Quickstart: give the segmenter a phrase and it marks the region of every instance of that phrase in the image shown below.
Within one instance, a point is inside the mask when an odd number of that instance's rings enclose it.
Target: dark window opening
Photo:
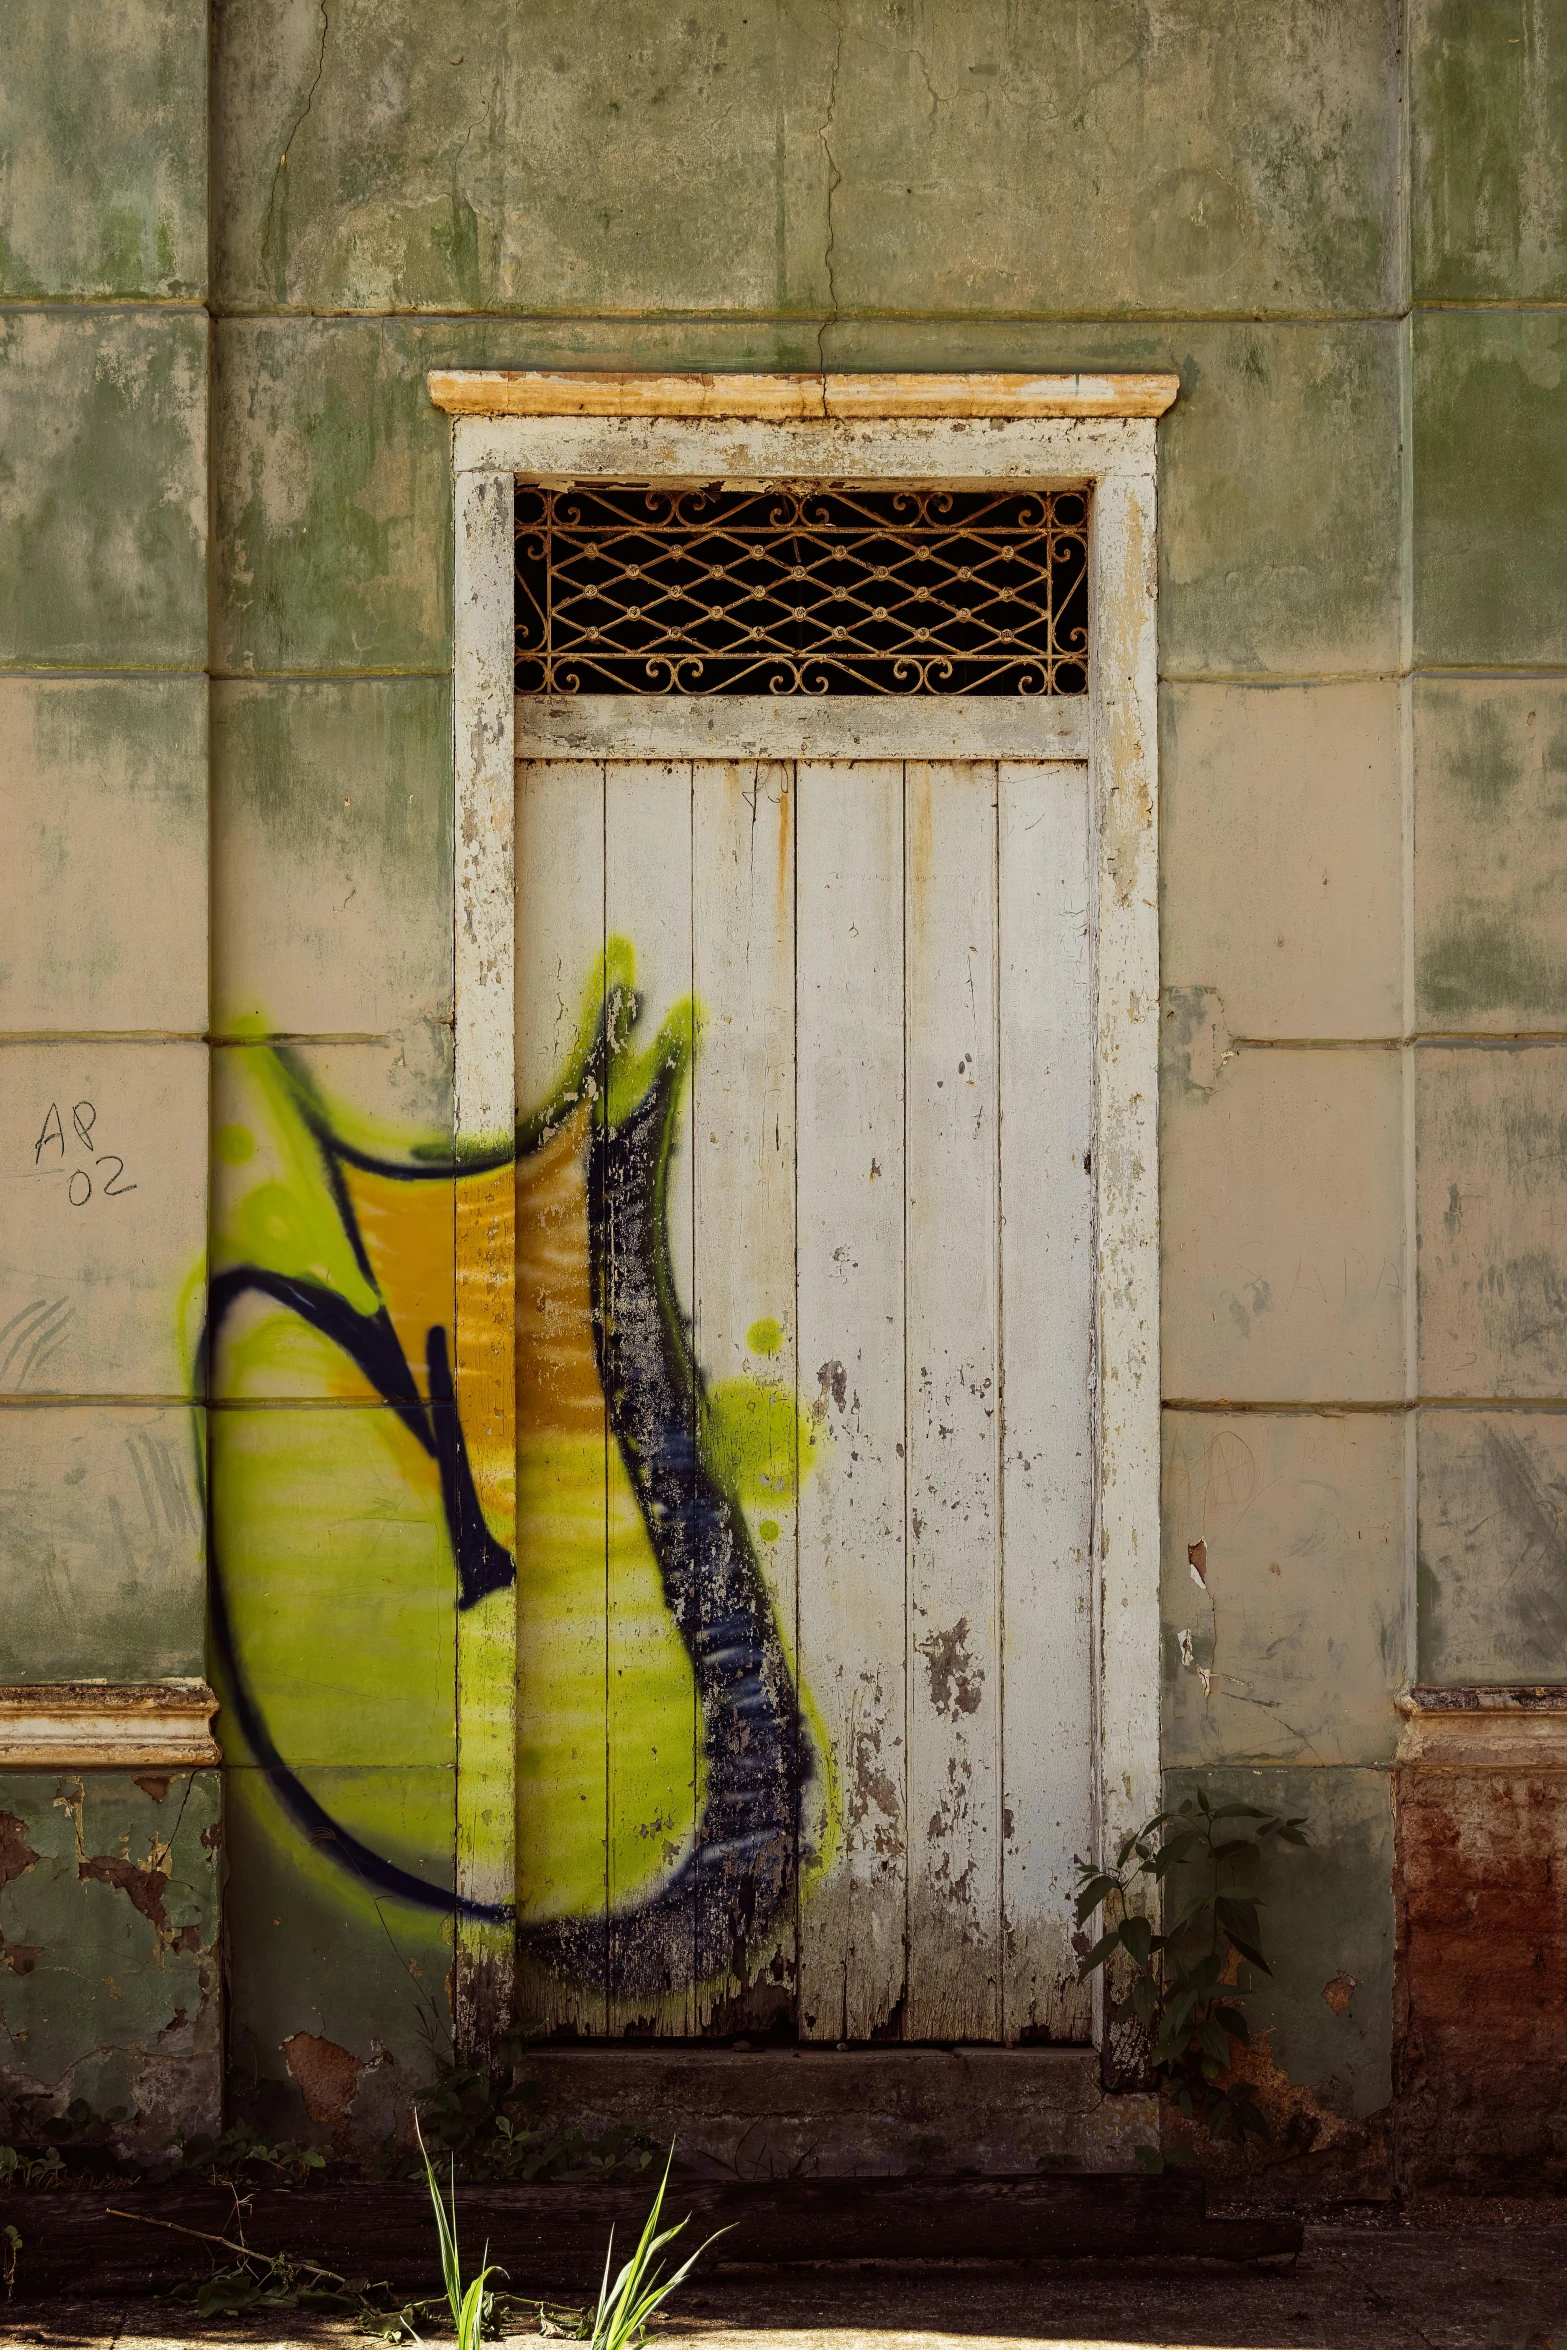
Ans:
[[[638,484],[547,489],[520,481],[516,494],[516,687],[517,693],[1077,695],[1087,690],[1087,491],[870,489],[791,484],[739,489]]]

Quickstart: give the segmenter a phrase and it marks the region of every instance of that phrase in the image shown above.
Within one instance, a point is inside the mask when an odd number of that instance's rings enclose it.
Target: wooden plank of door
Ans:
[[[701,1029],[693,1081],[694,1345],[704,1384],[703,1467],[713,1482],[702,1566],[703,1640],[713,1653],[714,1687],[707,1702],[707,1784],[717,1852],[697,1883],[698,2029],[723,2034],[794,2019],[796,1984],[795,1849],[799,1748],[793,1680],[796,1644],[796,1490],[799,1473],[795,1327],[795,842],[793,769],[786,764],[697,762],[693,770],[693,969]]]
[[[816,1434],[814,1467],[802,1486],[799,1515],[799,1671],[825,1750],[803,1802],[799,2025],[802,2039],[863,2041],[885,2031],[903,2002],[906,1974],[907,1844],[905,1693],[903,770],[899,763],[802,764],[798,771],[798,1341],[802,1395]]]
[[[603,946],[604,778],[598,764],[518,762],[516,820],[515,1040],[519,1141],[516,1175],[517,1542],[518,2000],[522,2017],[547,2029],[604,2030],[604,1911],[606,1898],[605,1605],[606,1419],[593,1342],[590,1284],[589,1158],[597,1088],[581,1058]],[[558,1930],[567,1919],[597,1930],[597,1977],[579,1971]]]
[[[608,2029],[686,2035],[692,2030],[695,1969],[692,1857],[701,1793],[694,1675],[667,1585],[680,1523],[688,1511],[696,1446],[695,1389],[681,1374],[692,1257],[690,1030],[692,983],[692,784],[689,763],[605,766],[605,963],[635,962],[634,1001],[623,997],[613,1019],[614,1057],[608,1080],[606,1168],[606,1377],[612,1388],[606,1560],[609,1961]],[[660,1524],[664,1556],[654,1548],[649,1519]]]
[[[1070,1937],[1075,1857],[1093,1850],[1091,1552],[1094,1497],[1093,1360],[1092,988],[1087,768],[1083,766],[1004,764],[999,767],[1000,1166],[1002,1380],[1003,1805],[1004,2037],[1087,2040],[1091,2025],[1090,1988],[1078,1984]]]
[[[907,1451],[908,1465],[909,1976],[903,2029],[906,2039],[995,2040],[1001,2025],[1000,1871],[999,1460],[996,769],[989,763],[909,765],[906,770]]]
[[[512,479],[506,470],[466,470],[455,479],[455,690],[459,708],[486,707],[484,723],[458,726],[454,772],[454,924],[453,1143],[466,1177],[454,1185],[452,1236],[455,1274],[450,1372],[470,1472],[453,1497],[458,1560],[467,1591],[456,1621],[455,1889],[461,1906],[454,1920],[453,2019],[455,2045],[463,2060],[488,2065],[515,2009],[516,1583],[500,1566],[515,1544],[514,1188],[511,1167],[514,1127],[513,843],[514,839]]]

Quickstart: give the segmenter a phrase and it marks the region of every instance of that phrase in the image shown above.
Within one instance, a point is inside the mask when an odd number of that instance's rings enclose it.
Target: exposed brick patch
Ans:
[[[1233,2140],[1216,2141],[1181,2114],[1170,2097],[1163,2102],[1162,2133],[1165,2146],[1190,2146],[1209,2179],[1221,2189],[1265,2200],[1276,2198],[1297,2205],[1318,2201],[1383,2200],[1391,2191],[1390,2117],[1386,2109],[1360,2119],[1337,2109],[1339,2086],[1335,2078],[1309,2085],[1294,2082],[1273,2056],[1267,2031],[1246,2047],[1236,2050],[1236,2062],[1223,2078],[1244,2081],[1266,2118],[1270,2135],[1261,2143],[1252,2137],[1242,2149]]]
[[[23,1823],[16,1815],[0,1810],[0,1889],[33,1867],[38,1857],[27,1842]]]
[[[346,2126],[347,2110],[357,2093],[364,2065],[347,2050],[326,2038],[298,2032],[281,2044],[289,2074],[299,2087],[310,2119],[341,2134]]]
[[[1410,2190],[1446,2185],[1473,2192],[1540,2191],[1567,2186],[1567,1771],[1405,1768],[1396,1774],[1397,1912],[1396,2099],[1400,2182]]]
[[[123,1858],[111,1856],[86,1856],[78,1862],[78,1878],[103,1882],[124,1891],[135,1909],[151,1923],[162,1944],[170,1937],[170,1924],[164,1900],[169,1881],[167,1869],[154,1866],[142,1866]]]

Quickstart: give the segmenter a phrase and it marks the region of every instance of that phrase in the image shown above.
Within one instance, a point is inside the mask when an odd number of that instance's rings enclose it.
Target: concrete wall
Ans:
[[[0,523],[7,906],[0,969],[10,1213],[0,1293],[9,1679],[199,1670],[200,1539],[178,1300],[203,1240],[210,788],[211,996],[220,1256],[265,1190],[263,1040],[282,1035],[342,1112],[405,1135],[449,1128],[450,454],[423,385],[428,366],[1178,368],[1183,394],[1160,433],[1164,1040],[1165,1738],[1172,1788],[1220,1783],[1309,1815],[1317,1849],[1280,1865],[1268,1930],[1281,1955],[1258,2075],[1305,2166],[1385,2177],[1394,2107],[1394,1764],[1403,1686],[1566,1680],[1567,954],[1559,911],[1567,852],[1566,5],[1537,0],[1069,0],[1043,13],[998,0],[732,0],[681,16],[628,1],[596,14],[542,0],[223,0],[211,17],[211,204],[204,175],[208,27],[195,0],[30,5],[0,102]],[[232,2084],[257,2114],[331,2134],[370,2123],[420,2049],[419,1998],[445,1998],[439,1929],[338,1899],[327,1861],[274,1813],[227,1732]],[[415,1698],[350,1666],[326,1668],[315,1781],[391,1813],[420,1867],[450,1867],[450,1739],[396,1743]],[[308,1365],[286,1389],[303,1452],[379,1440]],[[65,1203],[79,1100],[139,1192]],[[282,1389],[261,1373],[217,1414],[258,1470]],[[95,1888],[26,1868],[0,1902],[35,1896],[41,1947]],[[152,1940],[137,1960],[159,1995],[101,2025],[106,2047],[171,2029]],[[1506,2160],[1543,2160],[1550,2132],[1526,2095]],[[0,1997],[13,2040],[45,1962]],[[52,1100],[65,1114],[60,1165],[34,1151]],[[29,1822],[57,1799],[32,1783],[0,1801]],[[1448,2034],[1442,2080],[1477,2069]]]
[[[199,1677],[204,1669],[202,1500],[192,1424],[189,1304],[205,1259],[208,1060],[208,577],[207,28],[194,0],[120,0],[110,9],[23,0],[8,19],[0,129],[0,1043],[5,1235],[0,1274],[0,1681]],[[0,2100],[15,2135],[41,2108],[81,2098],[148,2150],[217,2120],[221,2045],[217,1945],[220,1800],[215,1773],[4,1774],[0,1791]]]

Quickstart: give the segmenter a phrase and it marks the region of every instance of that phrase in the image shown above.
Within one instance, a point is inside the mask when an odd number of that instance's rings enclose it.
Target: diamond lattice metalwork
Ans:
[[[906,487],[880,490],[795,484],[749,488],[598,485],[557,490],[519,482],[516,507],[516,680],[518,693],[728,694],[1073,694],[1087,690],[1087,493]]]

